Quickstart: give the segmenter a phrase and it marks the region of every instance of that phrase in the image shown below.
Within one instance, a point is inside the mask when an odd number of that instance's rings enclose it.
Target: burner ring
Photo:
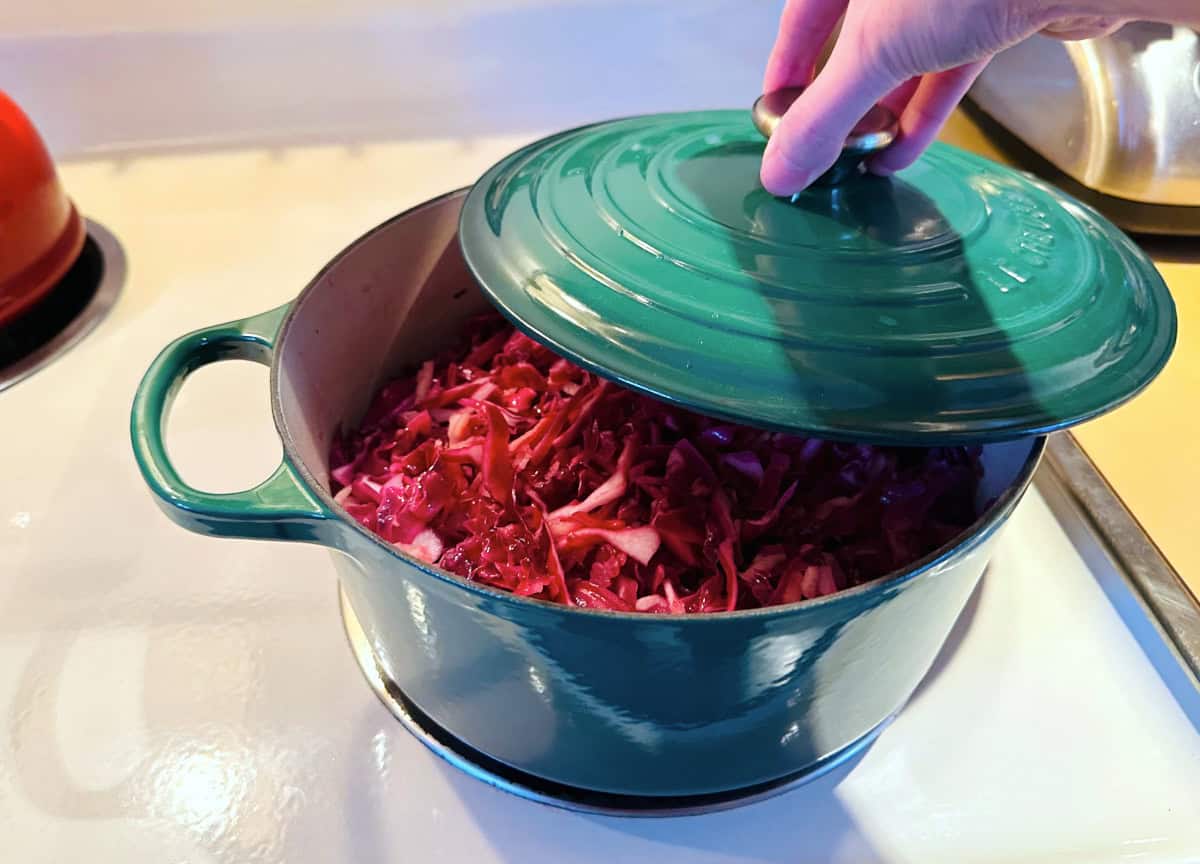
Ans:
[[[86,235],[83,247],[77,259],[55,287],[15,320],[0,326],[0,391],[7,389],[41,369],[76,345],[104,319],[115,304],[125,280],[126,269],[124,253],[117,239],[104,227],[90,220],[85,220]]]

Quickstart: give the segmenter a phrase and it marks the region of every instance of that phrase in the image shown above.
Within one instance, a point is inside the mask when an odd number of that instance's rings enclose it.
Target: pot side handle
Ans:
[[[165,443],[165,430],[170,408],[184,381],[192,372],[212,362],[235,359],[271,364],[275,338],[290,303],[276,309],[245,319],[198,330],[175,340],[158,355],[144,376],[135,395],[131,415],[131,444],[140,470],[164,514],[183,527],[200,534],[249,539],[274,539],[329,543],[336,523],[334,515],[305,488],[286,458],[269,478],[251,489],[234,493],[211,493],[198,490],[183,481],[170,460]]]

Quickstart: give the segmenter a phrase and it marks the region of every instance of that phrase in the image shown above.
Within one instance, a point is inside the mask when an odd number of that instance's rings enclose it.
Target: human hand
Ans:
[[[899,132],[893,144],[869,162],[869,171],[887,175],[911,164],[930,143],[988,61],[996,53],[1040,31],[1063,40],[1091,38],[1113,32],[1125,22],[1111,0],[1096,0],[1092,9],[1073,9],[1036,0],[788,0],[782,15],[777,40],[767,65],[763,93],[791,86],[811,85],[790,107],[766,146],[761,173],[763,185],[774,194],[789,195],[802,189],[834,163],[849,132],[876,102],[882,102],[899,117]],[[813,79],[817,58],[844,12],[842,29],[825,68]],[[1122,0],[1134,6],[1138,0]]]

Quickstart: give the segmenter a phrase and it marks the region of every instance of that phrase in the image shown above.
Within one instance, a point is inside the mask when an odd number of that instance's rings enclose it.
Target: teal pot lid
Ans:
[[[706,111],[622,119],[561,133],[525,147],[488,170],[465,200],[459,236],[467,263],[492,302],[526,333],[586,368],[655,397],[737,422],[835,439],[921,445],[1014,438],[1072,425],[1110,409],[1140,391],[1164,365],[1174,345],[1177,318],[1166,286],[1148,258],[1124,234],[1094,211],[1045,183],[947,145],[935,143],[915,165],[890,178],[859,174],[782,200],[760,186],[759,169],[765,141],[747,111]]]

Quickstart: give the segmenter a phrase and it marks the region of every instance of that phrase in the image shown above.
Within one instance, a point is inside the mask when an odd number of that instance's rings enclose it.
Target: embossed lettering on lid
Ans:
[[[805,192],[792,201],[774,198],[759,185],[758,172],[764,141],[747,112],[715,111],[641,117],[605,123],[553,136],[511,155],[487,172],[465,202],[460,235],[467,262],[494,303],[528,333],[577,362],[644,392],[714,415],[771,428],[844,439],[922,444],[1010,438],[1070,425],[1109,409],[1139,391],[1162,368],[1174,344],[1176,314],[1163,282],[1141,250],[1102,217],[1046,184],[949,146],[935,145],[915,165],[888,179],[867,175]]]

